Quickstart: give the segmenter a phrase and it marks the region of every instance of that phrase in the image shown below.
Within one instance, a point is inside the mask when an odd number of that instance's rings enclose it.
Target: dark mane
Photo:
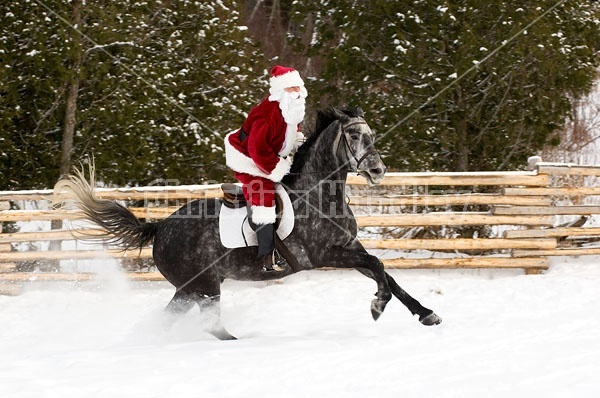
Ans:
[[[334,122],[340,118],[332,106],[324,110],[318,110],[316,120],[314,131],[309,130],[308,132],[306,141],[300,146],[294,156],[294,160],[290,170],[290,174],[285,177],[282,182],[285,184],[290,184],[298,176],[294,174],[299,173],[304,165],[306,156],[312,146],[319,136],[324,131]],[[345,109],[341,111],[348,117],[363,117],[363,110],[359,107],[355,107],[353,108]]]

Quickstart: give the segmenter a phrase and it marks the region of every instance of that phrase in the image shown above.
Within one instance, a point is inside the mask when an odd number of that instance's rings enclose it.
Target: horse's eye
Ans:
[[[351,132],[350,136],[352,140],[358,140],[360,138],[360,134],[355,134],[357,133],[353,134]]]

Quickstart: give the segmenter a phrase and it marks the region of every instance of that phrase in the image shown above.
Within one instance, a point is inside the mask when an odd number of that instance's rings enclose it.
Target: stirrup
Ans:
[[[287,264],[286,260],[276,251],[278,250],[273,250],[273,252],[265,257],[263,261],[263,271],[270,272],[279,272],[284,271]]]

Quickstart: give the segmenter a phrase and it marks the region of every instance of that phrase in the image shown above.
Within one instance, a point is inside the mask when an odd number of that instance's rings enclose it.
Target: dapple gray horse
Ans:
[[[375,281],[377,285],[376,297],[371,304],[372,317],[377,320],[393,296],[397,297],[423,325],[438,325],[442,320],[433,311],[423,306],[400,287],[386,271],[378,258],[368,253],[357,239],[357,223],[346,201],[345,184],[347,172],[356,172],[365,177],[371,185],[382,182],[386,169],[378,153],[373,146],[375,137],[364,118],[360,108],[342,111],[332,108],[326,111],[319,111],[315,130],[295,154],[291,172],[280,182],[289,194],[296,215],[294,229],[283,242],[297,261],[294,267],[289,266],[282,272],[264,271],[256,255],[256,247],[228,249],[220,243],[218,217],[223,202],[219,199],[196,200],[185,205],[166,219],[152,223],[142,223],[128,210],[116,202],[96,199],[93,189],[93,175],[88,183],[81,171],[57,184],[56,191],[70,191],[86,217],[104,230],[104,238],[127,248],[138,248],[153,242],[153,257],[158,270],[177,290],[167,307],[170,313],[186,313],[196,304],[216,315],[205,329],[219,339],[235,339],[220,322],[220,285],[225,278],[260,281],[281,278],[299,271],[322,267],[353,268]]]

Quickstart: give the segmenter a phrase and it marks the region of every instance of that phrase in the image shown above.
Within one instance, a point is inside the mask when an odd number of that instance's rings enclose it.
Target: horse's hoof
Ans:
[[[374,299],[371,304],[371,313],[374,320],[377,321],[383,312],[389,300],[378,299]]]
[[[419,321],[424,325],[428,326],[437,325],[441,323],[442,322],[442,318],[438,316],[434,313],[432,311],[432,313],[426,316],[422,317],[419,318]]]
[[[220,329],[222,330],[215,330],[210,332],[213,336],[220,340],[237,340],[237,338],[229,333],[224,329]]]

